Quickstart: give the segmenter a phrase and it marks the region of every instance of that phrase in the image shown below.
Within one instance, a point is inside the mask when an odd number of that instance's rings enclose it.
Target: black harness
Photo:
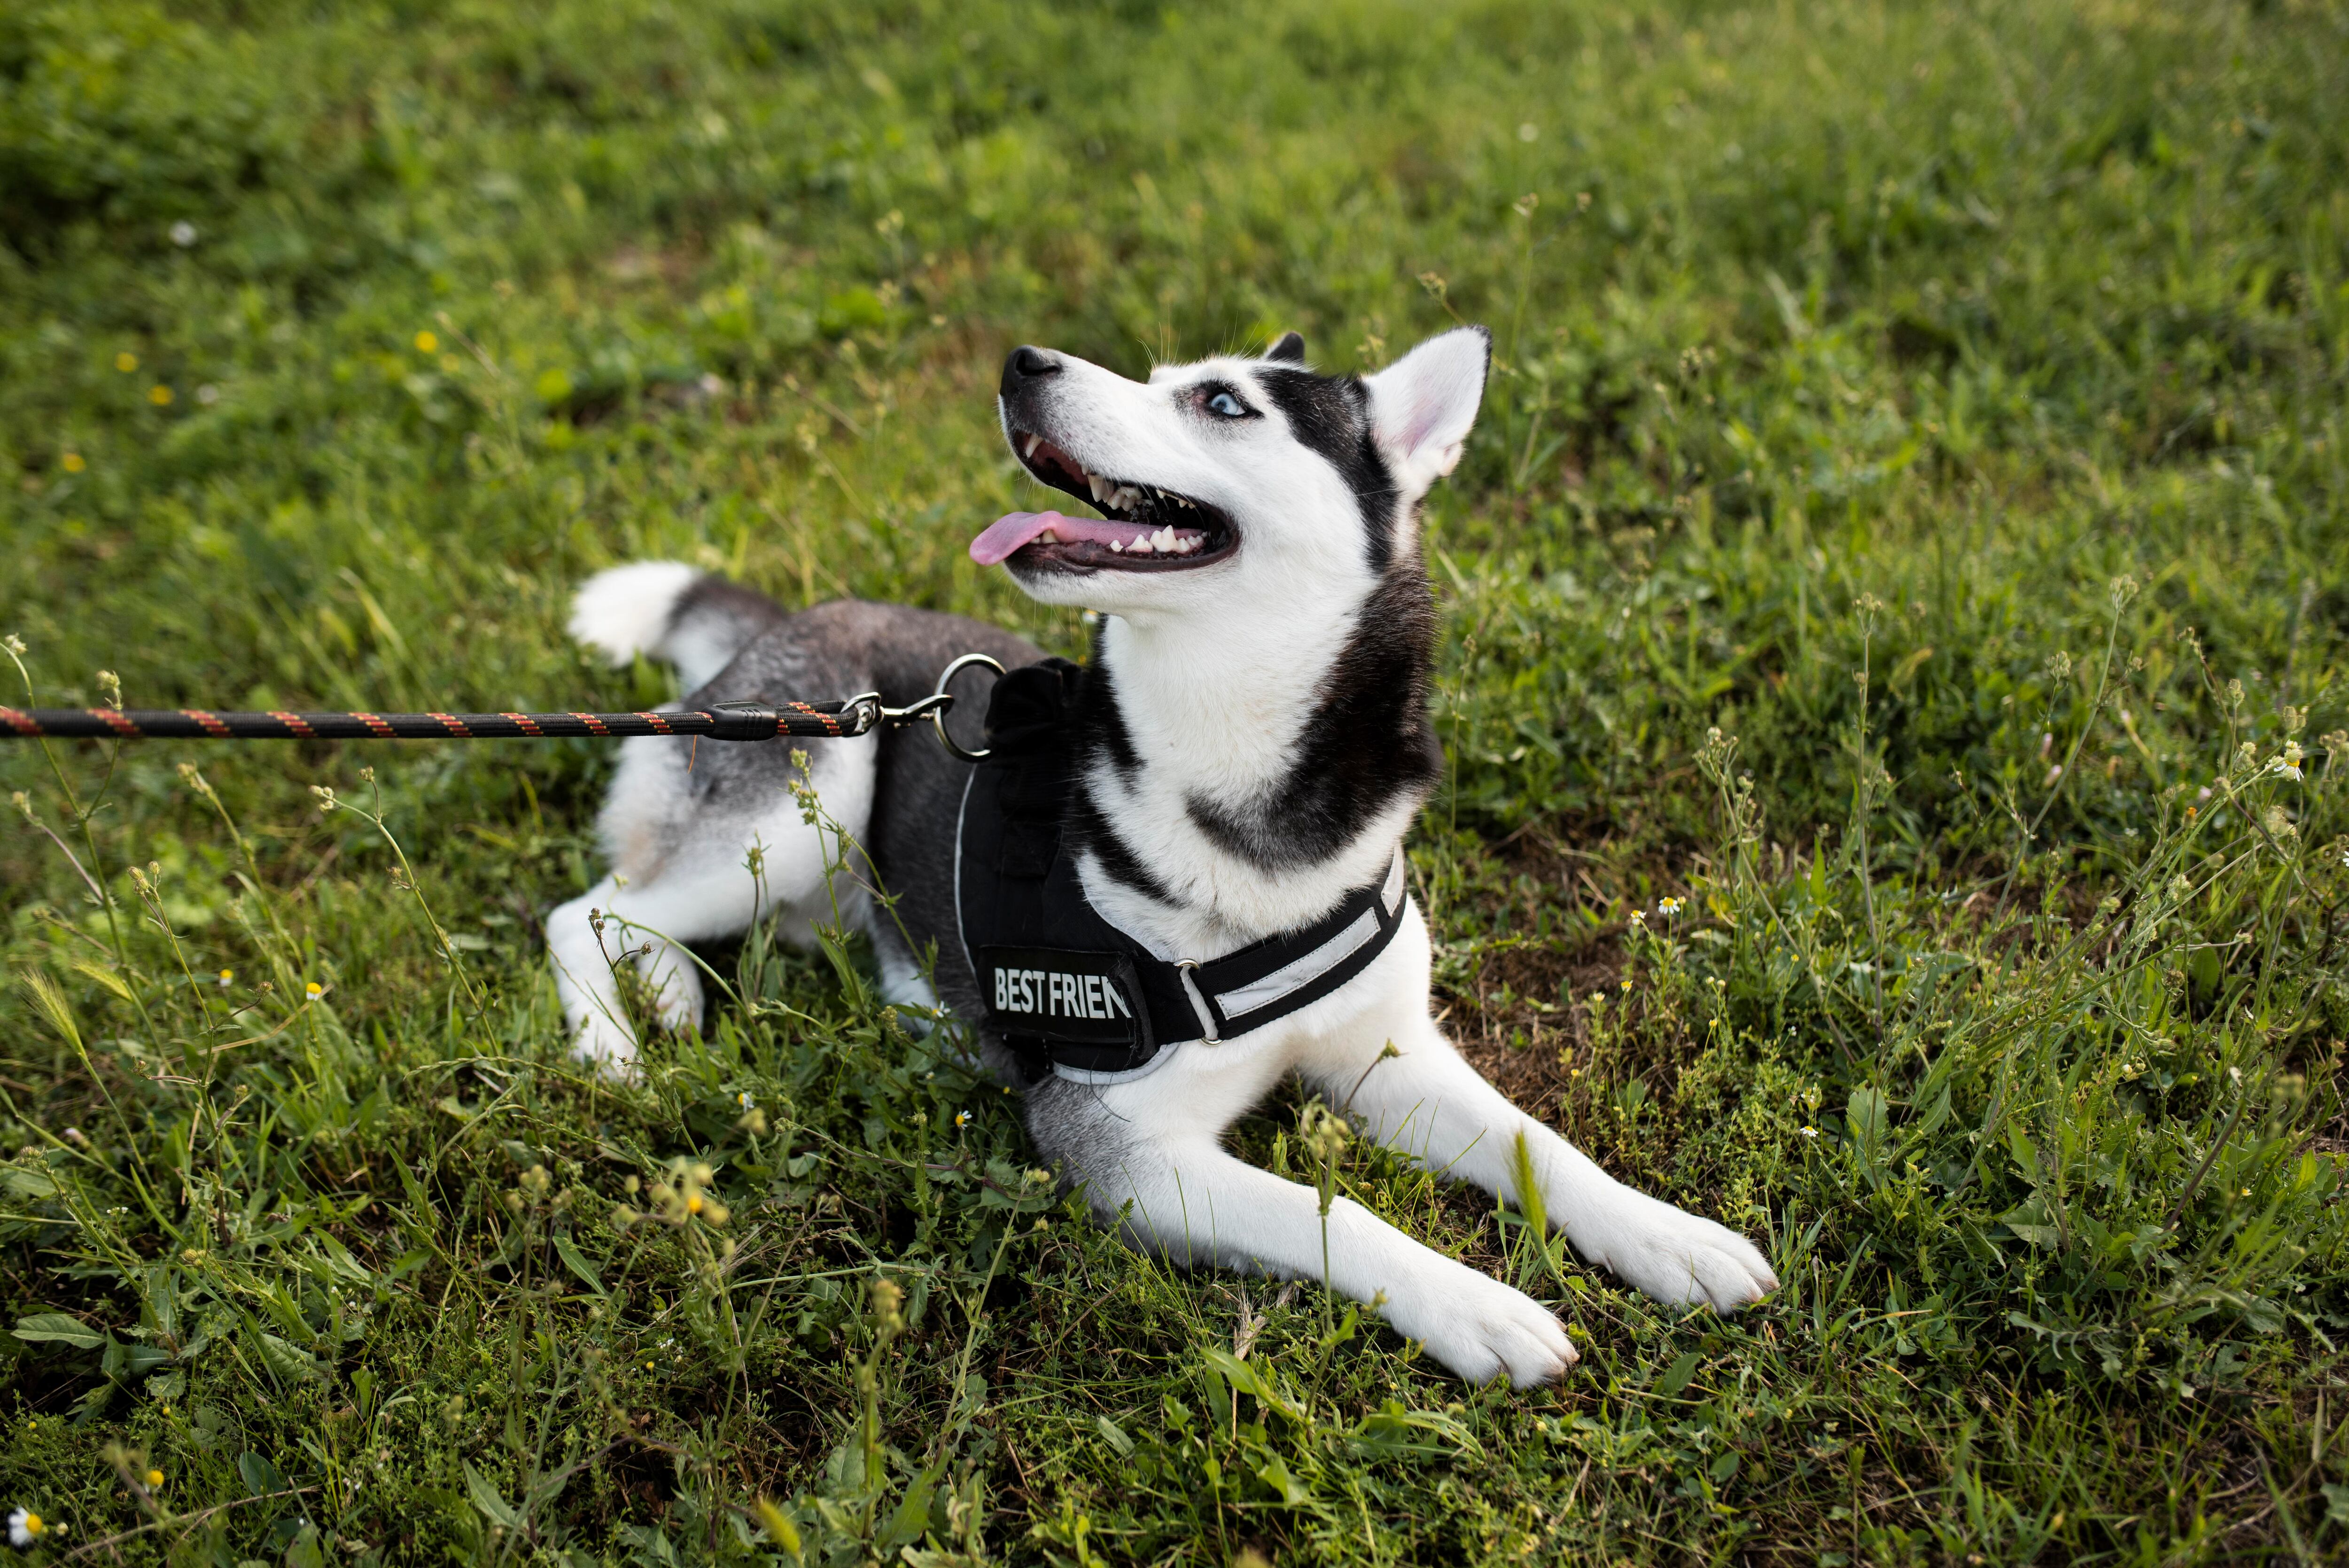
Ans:
[[[1400,851],[1381,882],[1353,891],[1321,920],[1211,961],[1164,960],[1102,917],[1085,898],[1066,828],[1074,796],[1074,732],[1085,671],[1066,660],[1051,659],[1008,673],[995,685],[987,718],[988,752],[972,769],[960,814],[957,842],[957,913],[959,934],[979,984],[987,1026],[1012,1049],[1027,1085],[1050,1073],[1091,1083],[1138,1078],[1164,1062],[1174,1046],[1195,1040],[1216,1045],[1270,1023],[1336,991],[1373,962],[1399,929],[1405,903]]]

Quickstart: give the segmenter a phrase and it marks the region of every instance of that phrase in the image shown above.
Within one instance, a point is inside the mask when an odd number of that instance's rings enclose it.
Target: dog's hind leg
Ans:
[[[620,868],[588,892],[551,913],[546,929],[559,994],[582,1057],[617,1065],[633,1060],[636,1049],[612,966],[624,960],[636,964],[652,989],[662,1023],[675,1029],[699,1026],[704,991],[695,961],[681,944],[739,934],[770,915],[783,914],[785,937],[804,941],[809,922],[831,917],[829,873],[843,852],[838,834],[859,835],[869,819],[873,785],[871,741],[845,739],[812,745],[811,780],[833,827],[808,822],[781,773],[761,790],[738,794],[752,809],[634,815],[632,802],[656,797],[660,757],[626,758],[604,823]],[[842,915],[854,917],[863,892],[842,878]]]
[[[696,879],[671,876],[647,888],[631,889],[608,875],[585,894],[551,912],[545,923],[558,995],[575,1037],[575,1053],[588,1059],[619,1065],[633,1059],[637,1043],[624,1009],[616,971],[620,963],[633,964],[648,982],[660,1024],[672,1029],[698,1026],[703,1008],[702,986],[691,957],[672,934],[677,917],[698,925],[700,917],[729,913],[719,907],[728,888],[704,889],[686,886]],[[747,928],[754,913],[741,910],[741,928]],[[718,903],[699,895],[709,891],[721,894]],[[731,934],[730,929],[708,932],[710,935]]]

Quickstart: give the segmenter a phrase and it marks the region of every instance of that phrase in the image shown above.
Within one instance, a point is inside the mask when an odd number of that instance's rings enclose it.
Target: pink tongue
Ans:
[[[968,551],[973,561],[983,566],[999,563],[1050,529],[1061,542],[1120,543],[1129,546],[1150,531],[1137,524],[1071,518],[1053,511],[1040,512],[1011,512],[998,520],[972,542]]]
[[[1056,511],[1035,512],[1013,511],[998,520],[973,541],[968,551],[974,562],[985,567],[999,563],[1047,530],[1068,521]]]

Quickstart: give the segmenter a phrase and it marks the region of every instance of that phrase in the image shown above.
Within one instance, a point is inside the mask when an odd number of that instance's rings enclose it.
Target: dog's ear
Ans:
[[[1290,330],[1266,350],[1263,357],[1266,361],[1292,363],[1300,366],[1306,363],[1306,347],[1304,340],[1299,332]]]
[[[1366,379],[1374,438],[1406,496],[1414,500],[1456,466],[1479,407],[1490,361],[1490,333],[1481,325],[1454,329],[1423,343],[1397,362]]]

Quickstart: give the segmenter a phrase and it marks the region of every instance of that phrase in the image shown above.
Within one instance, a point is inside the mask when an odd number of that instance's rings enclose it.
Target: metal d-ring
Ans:
[[[883,707],[879,693],[866,693],[846,699],[842,706],[843,714],[854,713],[859,717],[849,733],[862,735],[882,722],[897,727],[929,719],[944,747],[952,755],[967,762],[978,762],[991,755],[990,749],[968,750],[954,740],[946,728],[945,717],[957,700],[947,688],[955,676],[968,665],[983,665],[1002,676],[1006,667],[988,655],[968,653],[953,660],[941,675],[936,691],[900,709]]]
[[[1178,977],[1202,1026],[1202,1044],[1216,1046],[1222,1044],[1214,1015],[1194,976],[1195,972],[1201,967],[1200,961],[1194,959],[1177,959]]]
[[[905,710],[909,720],[926,714],[931,720],[940,741],[951,755],[966,762],[978,762],[991,755],[991,748],[968,750],[955,741],[947,729],[945,717],[956,699],[947,690],[955,676],[968,665],[979,665],[993,670],[999,678],[1007,671],[1003,665],[990,656],[972,652],[957,657],[942,672],[934,694]]]

